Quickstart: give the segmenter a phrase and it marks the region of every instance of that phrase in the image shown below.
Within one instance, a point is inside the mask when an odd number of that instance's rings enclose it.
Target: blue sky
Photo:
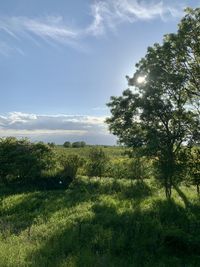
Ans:
[[[116,139],[108,133],[104,120],[109,114],[105,104],[109,101],[110,95],[120,95],[122,91],[127,88],[125,76],[133,74],[135,64],[145,53],[148,46],[161,41],[164,34],[176,31],[178,22],[183,15],[183,9],[188,6],[193,7],[199,7],[200,1],[195,0],[191,1],[170,0],[168,1],[106,0],[13,0],[0,0],[0,81],[1,85],[0,114],[0,136],[14,135],[18,137],[27,136],[33,140],[52,141],[62,143],[66,140],[74,141],[81,140],[94,144],[114,144]]]

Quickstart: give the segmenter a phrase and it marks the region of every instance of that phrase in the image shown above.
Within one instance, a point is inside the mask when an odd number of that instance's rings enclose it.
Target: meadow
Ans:
[[[151,267],[185,266],[190,267],[199,266],[200,258],[200,202],[194,186],[184,183],[174,186],[171,199],[166,199],[163,187],[151,176],[144,179],[136,179],[105,177],[90,177],[78,174],[66,188],[47,190],[24,186],[20,187],[1,186],[0,195],[0,267],[23,267],[27,266],[36,267],[80,267],[98,267],[102,266],[121,267],[137,267],[144,266]],[[104,147],[103,149],[112,162],[124,160],[124,163],[130,159],[124,154],[124,148],[115,147]],[[54,147],[58,154],[77,154],[87,159],[91,148],[87,147],[79,149],[75,148]],[[79,173],[83,172],[80,168]]]

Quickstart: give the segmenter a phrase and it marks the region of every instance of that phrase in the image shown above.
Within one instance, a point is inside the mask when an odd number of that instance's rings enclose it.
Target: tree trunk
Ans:
[[[196,186],[197,190],[197,194],[200,195],[200,188],[198,183]]]
[[[175,164],[173,151],[173,147],[169,145],[168,153],[166,155],[165,162],[164,160],[165,180],[165,188],[166,196],[167,198],[171,198],[172,192],[172,188],[174,172]]]
[[[166,198],[170,199],[171,198],[172,190],[172,182],[171,177],[166,177],[165,180],[165,192]]]

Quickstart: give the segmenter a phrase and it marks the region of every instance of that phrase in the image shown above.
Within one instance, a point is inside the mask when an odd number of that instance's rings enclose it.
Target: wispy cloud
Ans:
[[[117,25],[124,23],[133,23],[139,20],[151,20],[157,18],[161,18],[159,19],[165,20],[170,18],[179,17],[183,14],[184,5],[175,2],[173,5],[166,4],[162,1],[150,1],[128,0],[99,0],[94,3],[91,8],[92,12],[93,20],[92,24],[88,27],[87,31],[91,34],[95,35],[95,36],[104,34],[107,29],[116,29]]]
[[[36,36],[45,40],[53,40],[59,42],[67,42],[68,40],[72,40],[76,38],[77,37],[77,33],[73,30],[66,26],[62,17],[60,16],[46,16],[48,17],[40,18],[17,17],[4,17],[0,19],[0,29],[8,34],[12,37],[18,39],[21,37],[25,37],[28,35]]]
[[[36,114],[17,112],[11,112],[5,115],[0,115],[0,136],[5,136],[28,137],[34,140],[36,139],[46,141],[50,140],[55,141],[55,140],[60,143],[67,138],[71,141],[78,140],[84,140],[89,143],[104,144],[115,144],[115,138],[108,132],[107,127],[104,123],[106,117],[102,116],[73,115],[63,114],[56,114],[52,115]]]
[[[1,41],[0,42],[0,55],[2,55],[6,57],[7,57],[13,54],[14,53],[18,53],[22,55],[24,55],[24,52],[18,47],[10,45],[8,43]]]
[[[109,30],[116,30],[118,25],[124,23],[133,23],[139,20],[151,20],[157,18],[164,20],[168,18],[179,17],[183,11],[183,5],[176,2],[170,5],[163,2],[165,1],[157,1],[121,0],[97,0],[90,6],[91,10],[90,16],[92,21],[89,25],[84,28],[79,27],[75,28],[66,24],[64,17],[60,16],[51,16],[30,18],[24,16],[0,17],[0,31],[17,41],[22,39],[31,40],[38,44],[42,40],[52,44],[53,43],[64,44],[75,46],[85,37],[89,36],[99,36],[105,34]],[[11,47],[4,43],[0,43],[0,53],[6,55],[10,54],[14,50],[23,55],[23,51],[16,47]]]

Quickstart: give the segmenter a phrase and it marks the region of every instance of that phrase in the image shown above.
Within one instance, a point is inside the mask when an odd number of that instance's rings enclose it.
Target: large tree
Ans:
[[[198,133],[199,125],[199,116],[197,106],[199,99],[199,87],[197,87],[199,71],[197,62],[186,62],[186,51],[188,48],[188,43],[180,42],[186,32],[187,26],[183,31],[185,20],[188,20],[188,12],[180,24],[178,33],[165,36],[162,44],[155,44],[153,47],[149,47],[145,56],[136,66],[136,70],[132,78],[127,77],[129,84],[132,88],[124,91],[121,97],[111,97],[109,105],[112,115],[107,120],[111,132],[118,137],[120,142],[130,147],[139,148],[146,155],[152,156],[157,159],[160,172],[160,177],[165,187],[166,196],[171,197],[171,190],[174,180],[176,164],[176,158],[181,148],[182,144],[189,144],[193,143],[199,139]],[[195,82],[191,73],[193,68],[195,68]],[[200,45],[199,39],[193,39]]]

